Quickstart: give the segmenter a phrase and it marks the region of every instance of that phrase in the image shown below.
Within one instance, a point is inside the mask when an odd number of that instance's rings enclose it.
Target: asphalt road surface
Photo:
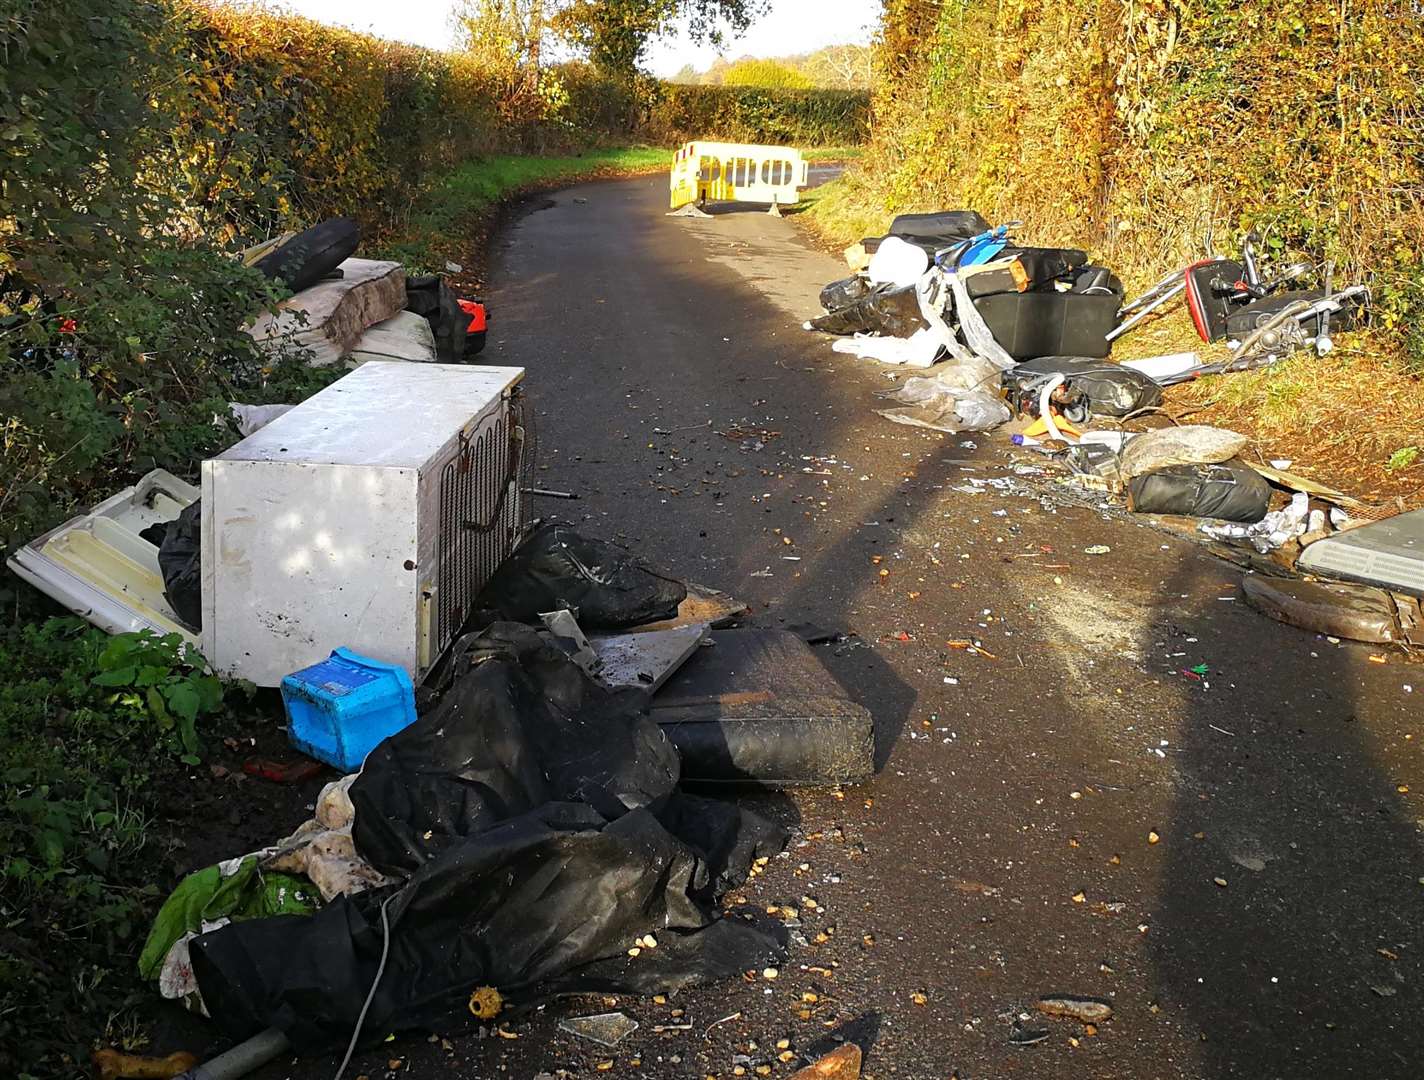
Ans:
[[[733,899],[800,909],[800,935],[778,977],[709,987],[660,1003],[632,998],[553,1003],[506,1026],[514,1039],[464,1030],[401,1040],[357,1057],[347,1075],[697,1078],[791,1074],[777,1042],[808,1056],[837,1034],[862,1041],[870,1078],[1416,1078],[1424,1074],[1424,842],[1423,669],[1366,647],[1336,643],[1263,619],[1239,599],[1240,571],[1181,539],[986,481],[1012,476],[1001,438],[944,436],[888,423],[873,412],[894,371],[831,352],[828,340],[800,329],[822,284],[846,272],[784,220],[742,208],[701,220],[665,217],[665,180],[650,177],[570,188],[505,231],[492,270],[489,363],[523,365],[538,424],[541,487],[577,492],[580,500],[539,505],[753,605],[753,626],[814,622],[856,636],[816,652],[876,720],[879,775],[863,787],[752,798],[794,827],[790,849]],[[556,1031],[560,1017],[621,1008],[642,1026],[612,1051]],[[1088,995],[1113,1003],[1113,1017],[1095,1028],[1032,1011],[1044,994]],[[334,1060],[274,1064],[261,1077],[330,1077]],[[969,638],[981,652],[947,646]]]

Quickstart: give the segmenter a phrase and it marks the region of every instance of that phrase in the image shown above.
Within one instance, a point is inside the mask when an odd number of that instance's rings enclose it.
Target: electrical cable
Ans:
[[[333,1079],[340,1080],[349,1064],[356,1048],[366,1017],[384,973],[388,957],[390,938],[388,915],[387,908],[398,894],[394,893],[382,903],[380,910],[383,939],[381,957],[372,983],[357,1019],[352,1035],[344,1056]]]

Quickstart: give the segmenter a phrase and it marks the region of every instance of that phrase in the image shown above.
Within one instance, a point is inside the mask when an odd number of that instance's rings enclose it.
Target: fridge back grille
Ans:
[[[432,659],[448,647],[468,616],[475,597],[518,540],[521,532],[520,463],[522,456],[522,432],[509,410],[502,410],[495,421],[484,426],[441,470],[438,552],[438,575],[435,582],[436,632]]]

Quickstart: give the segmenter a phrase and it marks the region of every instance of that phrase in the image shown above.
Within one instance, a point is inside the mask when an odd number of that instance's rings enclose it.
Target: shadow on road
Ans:
[[[1357,703],[1351,665],[1360,646],[1337,647],[1244,610],[1233,617],[1260,622],[1256,654],[1216,659],[1207,678],[1220,690],[1188,689],[1178,731],[1177,792],[1169,817],[1159,828],[1166,858],[1158,909],[1151,921],[1148,944],[1163,995],[1159,1006],[1200,1038],[1200,1069],[1194,1074],[1212,1080],[1242,1077],[1418,1077],[1424,1069],[1424,1043],[1418,1018],[1421,931],[1420,838],[1370,744],[1369,718]],[[1187,615],[1157,621],[1142,652],[1176,651],[1206,620]],[[1198,611],[1216,605],[1189,560],[1165,589],[1166,595],[1191,595]]]

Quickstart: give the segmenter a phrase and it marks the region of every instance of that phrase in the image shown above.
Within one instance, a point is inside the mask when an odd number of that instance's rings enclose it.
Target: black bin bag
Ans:
[[[1141,410],[1158,407],[1164,399],[1161,385],[1142,372],[1107,361],[1092,358],[1065,356],[1046,356],[1032,359],[1019,364],[1004,375],[1006,385],[1023,387],[1045,376],[1063,374],[1071,387],[1087,399],[1090,416],[1126,417]]]
[[[191,629],[200,630],[202,622],[201,565],[201,501],[195,501],[181,511],[179,516],[163,531],[157,558],[164,585],[165,596],[177,617]]]
[[[1133,478],[1129,483],[1130,505],[1135,512],[1177,515],[1215,519],[1240,523],[1256,523],[1268,513],[1272,488],[1263,477],[1240,459],[1232,459],[1222,464],[1196,464],[1171,466]]]
[[[475,610],[493,612],[505,619],[537,625],[541,613],[563,609],[576,610],[578,623],[585,631],[622,629],[674,617],[687,592],[684,584],[619,545],[581,535],[566,524],[548,523],[535,530],[495,571],[475,602]]]
[[[781,950],[776,938],[742,922],[719,918],[718,898],[745,880],[756,859],[773,855],[786,844],[783,828],[729,803],[688,795],[678,789],[678,755],[640,708],[644,694],[611,691],[593,682],[532,628],[495,623],[463,649],[451,687],[437,708],[375,748],[352,787],[355,847],[364,859],[401,879],[397,886],[337,899],[312,917],[276,917],[236,922],[196,938],[190,949],[203,1001],[226,1034],[236,1039],[276,1026],[303,1052],[346,1044],[380,964],[386,918],[390,951],[362,1029],[365,1043],[379,1043],[389,1032],[434,1026],[447,1031],[478,986],[493,986],[514,1006],[565,993],[659,993],[777,963]],[[629,958],[629,944],[651,932],[658,945]]]
[[[810,329],[836,334],[870,333],[893,337],[908,337],[928,325],[920,314],[919,303],[914,285],[902,286],[881,285],[874,287],[861,298],[809,322]]]
[[[455,364],[463,361],[466,344],[466,329],[470,323],[470,317],[460,306],[458,296],[440,275],[419,275],[406,278],[407,309],[425,318],[430,325],[436,344],[436,360],[443,364]]]
[[[857,274],[830,283],[823,287],[819,295],[819,300],[823,310],[829,313],[838,311],[864,298],[870,293],[872,286],[866,277]]]

